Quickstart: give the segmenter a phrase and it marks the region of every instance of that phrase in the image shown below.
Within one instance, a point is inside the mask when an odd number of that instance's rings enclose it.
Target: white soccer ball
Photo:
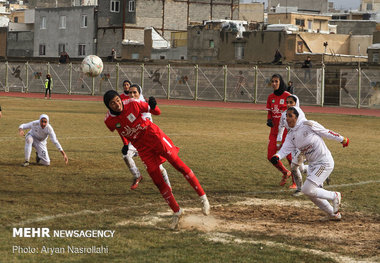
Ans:
[[[81,68],[82,72],[88,76],[93,77],[95,77],[101,74],[103,70],[103,63],[101,59],[98,56],[94,55],[87,55],[83,60],[81,64]]]

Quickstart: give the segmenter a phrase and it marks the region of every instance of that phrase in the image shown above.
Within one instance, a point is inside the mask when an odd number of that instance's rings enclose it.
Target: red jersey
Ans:
[[[119,95],[121,99],[122,100],[126,100],[130,98],[129,95],[128,95],[123,92],[123,93]]]
[[[141,112],[149,112],[155,115],[159,115],[161,112],[157,105],[154,110],[151,110],[149,104],[139,100],[130,99],[123,101],[123,111],[117,116],[108,112],[105,118],[105,125],[112,131],[117,130],[121,137],[129,140],[138,151],[141,158],[148,167],[151,163],[159,164],[163,163],[166,159],[161,156],[165,154],[177,154],[179,149],[172,142],[170,138],[165,135],[161,129],[147,118],[143,120]]]
[[[132,142],[138,139],[140,135],[144,133],[148,126],[149,126],[153,123],[148,119],[143,119],[141,113],[146,112],[150,112],[155,115],[159,115],[161,113],[159,108],[157,107],[153,110],[151,110],[149,105],[145,102],[139,100],[130,99],[122,101],[123,109],[120,115],[112,115],[109,111],[105,118],[105,123],[108,128],[112,131],[116,129],[121,136]]]
[[[289,92],[285,91],[282,95],[278,96],[273,93],[268,96],[267,102],[266,109],[268,113],[267,119],[272,119],[273,125],[271,129],[271,134],[276,134],[276,136],[278,132],[278,128],[280,120],[282,113],[283,112],[287,110],[286,98],[291,95]]]

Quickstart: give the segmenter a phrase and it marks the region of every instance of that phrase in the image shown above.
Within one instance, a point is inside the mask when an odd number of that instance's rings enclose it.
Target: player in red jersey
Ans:
[[[266,108],[268,112],[267,119],[267,126],[271,127],[269,138],[267,157],[269,161],[272,157],[277,151],[276,141],[277,141],[278,128],[281,116],[283,112],[287,110],[286,98],[292,94],[286,91],[286,86],[280,74],[274,74],[271,78],[271,84],[274,92],[268,96]],[[284,174],[280,183],[281,186],[285,185],[287,179],[291,176],[291,172],[285,168],[281,161],[273,165]],[[283,138],[283,142],[286,138],[286,134],[284,131]],[[288,161],[291,162],[291,156],[287,156]]]
[[[141,159],[147,167],[147,172],[174,213],[172,227],[173,229],[177,229],[183,211],[179,206],[174,197],[171,189],[164,180],[159,167],[166,159],[175,168],[182,173],[200,197],[203,205],[202,212],[207,216],[210,212],[210,206],[206,195],[198,180],[190,168],[179,158],[178,154],[179,148],[175,146],[171,140],[157,125],[153,123],[147,118],[142,118],[142,112],[149,112],[155,115],[160,115],[160,110],[156,105],[156,101],[154,97],[150,97],[148,103],[138,100],[131,99],[122,101],[119,95],[116,91],[110,90],[104,94],[104,102],[109,111],[106,116],[105,121],[106,126],[112,131],[117,130],[119,134],[129,140],[135,146],[139,153]]]
[[[131,81],[127,80],[124,80],[123,83],[123,92],[124,93],[120,94],[120,96],[122,100],[128,99],[130,98],[129,95],[129,89],[132,84]]]

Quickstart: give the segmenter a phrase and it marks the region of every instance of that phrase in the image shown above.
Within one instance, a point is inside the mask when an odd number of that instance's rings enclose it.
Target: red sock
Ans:
[[[191,170],[177,155],[173,156],[169,156],[167,159],[173,166],[175,168],[183,174],[187,180],[197,193],[200,196],[204,195],[205,193],[198,180],[194,174]]]
[[[187,180],[197,193],[200,196],[204,195],[205,193],[197,178],[191,170],[190,173],[186,174],[185,177]]]
[[[285,175],[289,172],[285,167],[281,161],[280,161],[275,165],[274,166]]]
[[[173,195],[172,192],[171,188],[166,184],[162,176],[159,168],[158,167],[152,171],[148,171],[148,172],[154,183],[156,185],[160,192],[163,197],[166,201],[170,207],[175,213],[179,211],[181,209],[180,208]]]
[[[165,183],[163,188],[159,189],[163,197],[166,201],[170,207],[173,211],[175,213],[179,211],[180,209],[180,208],[173,195],[170,187]]]

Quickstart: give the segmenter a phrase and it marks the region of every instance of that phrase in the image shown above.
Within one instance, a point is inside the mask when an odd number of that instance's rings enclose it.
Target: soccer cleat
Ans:
[[[294,182],[293,184],[289,186],[289,189],[297,189],[297,186]]]
[[[286,174],[283,174],[282,179],[280,183],[280,186],[284,186],[286,183],[287,179],[291,176],[291,172],[289,171],[288,170]]]
[[[341,193],[339,192],[335,192],[336,196],[334,200],[332,202],[333,209],[333,213],[336,214],[338,213],[341,202]]]
[[[297,189],[293,194],[293,196],[297,196],[295,197],[300,196],[304,194],[301,192],[302,191]]]
[[[38,164],[39,163],[41,159],[39,157],[37,151],[36,154],[36,163]]]
[[[328,218],[331,220],[334,221],[340,221],[342,216],[341,217],[341,213],[339,212],[337,213],[336,213]]]
[[[24,167],[26,167],[30,165],[31,164],[27,161],[26,161],[21,165]]]
[[[206,194],[205,194],[200,197],[203,207],[202,205],[202,213],[207,216],[208,215],[210,214],[210,205],[208,200]]]
[[[138,186],[138,185],[142,180],[143,179],[141,175],[139,176],[141,177],[135,178],[134,178],[133,182],[130,188],[131,190],[135,190]]]
[[[172,220],[171,229],[174,230],[179,230],[179,226],[180,220],[182,217],[184,213],[184,212],[180,207],[180,210],[178,212],[174,213]]]

